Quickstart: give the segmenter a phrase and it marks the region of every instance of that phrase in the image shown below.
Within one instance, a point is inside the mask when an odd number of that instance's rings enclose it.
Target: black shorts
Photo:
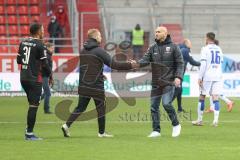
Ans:
[[[21,84],[25,92],[26,92],[28,101],[30,105],[34,105],[37,106],[40,104],[41,95],[42,91],[42,83],[33,82],[29,81],[21,81]]]

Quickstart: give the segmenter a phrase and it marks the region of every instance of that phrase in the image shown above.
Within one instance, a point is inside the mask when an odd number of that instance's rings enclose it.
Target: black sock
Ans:
[[[37,111],[38,109],[38,107],[29,107],[28,111],[27,120],[27,132],[29,133],[33,132],[33,129],[35,124]]]

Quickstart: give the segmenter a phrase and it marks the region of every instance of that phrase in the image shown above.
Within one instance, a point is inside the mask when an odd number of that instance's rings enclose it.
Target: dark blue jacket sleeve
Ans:
[[[182,52],[185,63],[188,63],[188,61],[191,65],[196,66],[200,66],[200,62],[197,61],[193,59],[193,57],[189,54],[189,50],[185,48],[182,48],[181,51]]]

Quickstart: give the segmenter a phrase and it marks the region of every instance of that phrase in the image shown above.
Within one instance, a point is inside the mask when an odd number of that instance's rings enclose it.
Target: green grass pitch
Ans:
[[[210,160],[236,160],[240,155],[240,99],[235,97],[235,107],[231,113],[227,112],[225,104],[221,102],[220,122],[218,127],[212,127],[213,114],[204,114],[204,126],[200,127],[192,126],[190,121],[196,119],[196,114],[197,98],[183,98],[183,105],[189,113],[180,116],[182,127],[182,132],[180,137],[176,138],[171,137],[172,126],[164,114],[161,119],[162,136],[158,138],[152,139],[146,137],[151,131],[151,126],[149,110],[149,98],[137,99],[137,103],[135,107],[130,107],[121,100],[116,109],[107,114],[107,119],[106,128],[107,132],[114,134],[114,138],[97,138],[97,124],[96,119],[85,122],[75,122],[71,128],[71,138],[64,138],[60,129],[63,122],[54,115],[47,115],[43,114],[43,102],[38,109],[37,123],[35,127],[35,134],[45,139],[42,141],[29,142],[24,140],[24,133],[27,108],[26,97],[0,97],[0,160],[74,160],[78,159],[85,160],[173,160],[201,160],[205,159]],[[77,98],[59,98],[52,97],[51,102],[52,109],[59,102],[64,99],[73,99],[74,103],[71,108],[72,110],[77,102]],[[94,107],[92,101],[87,109]],[[207,99],[206,106],[209,104]],[[175,107],[177,102],[174,102]]]

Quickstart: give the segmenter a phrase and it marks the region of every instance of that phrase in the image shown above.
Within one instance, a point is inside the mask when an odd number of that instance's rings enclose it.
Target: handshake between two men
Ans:
[[[129,59],[131,60],[126,61],[131,64],[132,68],[132,69],[136,69],[140,68],[140,63],[139,63],[135,60]],[[181,79],[178,77],[177,76],[174,80],[174,83],[175,87],[181,87]]]

